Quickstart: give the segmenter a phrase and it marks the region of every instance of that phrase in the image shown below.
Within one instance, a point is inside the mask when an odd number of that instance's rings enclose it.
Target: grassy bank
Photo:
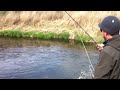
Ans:
[[[52,33],[48,32],[50,33],[36,32],[31,32],[33,31],[29,32],[23,32],[19,30],[6,30],[4,31],[0,31],[0,37],[4,37],[17,38],[25,38],[38,39],[52,40],[55,39],[64,40],[68,40],[69,36],[69,34],[68,33],[64,33],[58,34]]]
[[[70,36],[69,35],[69,39],[79,39],[78,35],[79,36],[81,36],[86,40],[90,41],[89,38],[73,20],[63,11],[0,11],[0,31],[7,30],[20,30],[20,32],[32,32],[50,33],[54,34],[53,33],[58,35],[62,33],[62,34],[68,32]],[[90,35],[92,37],[98,42],[102,41],[102,39],[100,35],[100,31],[99,30],[98,25],[102,20],[105,16],[111,15],[118,16],[116,17],[120,18],[120,11],[68,11],[69,14],[85,29]],[[53,38],[54,35],[48,34],[48,38],[49,37]]]
[[[28,38],[32,39],[36,39],[49,40],[62,40],[69,41],[70,34],[66,32],[65,34],[65,32],[60,34],[53,33],[47,32],[49,33],[37,32],[32,32],[34,31],[29,32],[25,32],[18,30],[6,30],[4,31],[0,31],[0,37],[4,37],[15,38],[27,38],[28,40]],[[83,35],[83,36],[76,35],[74,40],[78,42],[81,42],[81,39],[79,38],[82,38],[83,42],[91,42],[91,39],[87,36]]]

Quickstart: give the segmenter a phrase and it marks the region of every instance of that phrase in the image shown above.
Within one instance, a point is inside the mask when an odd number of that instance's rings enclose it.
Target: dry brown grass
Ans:
[[[5,14],[2,10],[0,13],[0,30],[10,29],[20,29],[22,31],[31,31],[48,32],[52,32],[56,33],[69,32],[70,34],[70,38],[74,39],[75,33],[81,34],[81,33],[85,34],[69,16],[63,11],[17,11],[19,12],[11,11],[7,11]],[[98,39],[100,38],[98,36],[99,32],[98,23],[106,16],[111,15],[118,16],[116,17],[120,18],[120,11],[68,11],[69,14],[85,29],[91,36],[97,40]]]

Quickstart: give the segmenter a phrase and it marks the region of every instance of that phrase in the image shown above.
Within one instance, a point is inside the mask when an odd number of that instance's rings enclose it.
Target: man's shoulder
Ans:
[[[110,51],[114,49],[113,47],[109,46],[105,46],[103,50],[106,51]]]
[[[110,56],[114,56],[116,53],[117,52],[118,52],[116,49],[110,46],[105,46],[103,50],[101,51],[104,52],[110,55]]]

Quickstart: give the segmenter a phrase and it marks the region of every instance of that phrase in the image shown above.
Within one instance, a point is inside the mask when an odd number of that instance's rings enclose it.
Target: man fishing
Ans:
[[[103,37],[105,41],[104,40],[103,44],[98,44],[97,47],[99,49],[100,53],[99,57],[99,61],[95,69],[94,76],[93,80],[94,79],[120,79],[120,34],[119,36],[120,30],[120,21],[117,17],[113,16],[108,16],[104,18],[102,22],[98,25],[101,31],[102,37]]]

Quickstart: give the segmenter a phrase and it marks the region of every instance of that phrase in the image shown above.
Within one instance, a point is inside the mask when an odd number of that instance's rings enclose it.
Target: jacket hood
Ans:
[[[104,44],[107,46],[110,46],[118,50],[120,50],[120,35],[114,35],[116,36],[112,36],[114,37],[108,40],[103,43]]]

